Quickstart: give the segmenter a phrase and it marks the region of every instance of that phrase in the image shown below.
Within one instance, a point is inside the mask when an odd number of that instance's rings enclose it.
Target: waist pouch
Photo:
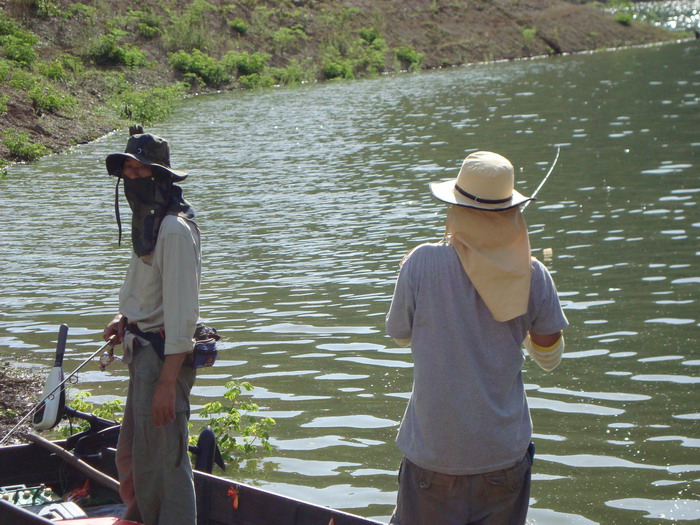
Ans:
[[[199,368],[212,366],[218,357],[218,351],[216,347],[217,341],[221,339],[215,328],[207,326],[202,323],[198,323],[193,336],[195,340],[195,345],[191,356],[188,360],[189,365],[195,368]],[[165,355],[165,334],[163,328],[157,332],[142,332],[135,323],[129,323],[126,328],[132,333],[147,340],[151,345],[160,359],[164,361]]]
[[[207,326],[202,323],[198,323],[194,334],[195,344],[193,352],[192,368],[199,368],[212,366],[218,357],[217,341],[221,339],[215,328]]]

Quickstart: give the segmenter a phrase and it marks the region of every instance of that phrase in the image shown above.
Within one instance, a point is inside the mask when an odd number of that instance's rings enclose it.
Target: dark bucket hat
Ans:
[[[178,182],[182,181],[187,177],[187,173],[179,170],[175,170],[170,167],[170,148],[167,140],[152,134],[141,133],[132,135],[129,138],[124,153],[119,153],[111,154],[106,157],[106,167],[109,174],[118,177],[122,176],[123,163],[126,158],[132,158],[140,162],[145,165],[151,166],[172,176],[174,182]]]

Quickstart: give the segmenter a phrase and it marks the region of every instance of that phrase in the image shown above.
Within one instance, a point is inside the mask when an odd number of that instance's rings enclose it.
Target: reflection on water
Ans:
[[[194,98],[157,131],[173,142],[173,166],[191,170],[184,190],[198,210],[205,243],[202,315],[224,335],[222,358],[214,368],[200,373],[194,392],[194,420],[201,405],[222,394],[229,378],[247,379],[256,386],[250,394],[265,414],[276,418],[270,469],[246,480],[292,496],[386,520],[393,509],[399,453],[393,441],[411,388],[411,353],[384,336],[383,325],[401,258],[414,244],[442,237],[444,208],[429,197],[427,182],[454,177],[464,155],[477,149],[493,149],[510,158],[518,168],[519,191],[533,192],[551,164],[557,144],[562,148],[558,166],[526,214],[533,248],[554,273],[569,320],[566,358],[559,370],[546,374],[528,362],[525,373],[538,447],[530,517],[533,523],[605,523],[698,518],[698,323],[699,152],[700,47],[689,43],[532,61],[473,66],[417,75]],[[129,246],[118,247],[111,199],[114,181],[104,173],[103,156],[123,148],[125,135],[117,134],[32,165],[13,167],[7,180],[0,181],[0,242],[3,247],[2,292],[0,296],[0,356],[49,367],[59,323],[71,326],[66,368],[70,370],[97,349],[102,328],[116,310],[117,292],[127,265]],[[104,374],[92,368],[81,374],[77,389],[89,390],[97,402],[125,394],[126,370],[116,362]]]

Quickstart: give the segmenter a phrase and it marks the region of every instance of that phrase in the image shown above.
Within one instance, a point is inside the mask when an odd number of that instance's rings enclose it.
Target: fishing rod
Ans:
[[[557,163],[559,157],[560,151],[560,146],[557,146],[557,150],[555,158],[550,168],[541,182],[535,190],[530,196],[531,200],[529,200],[522,206],[521,211],[524,211],[527,207],[532,201],[540,190],[544,185],[548,179]]]
[[[34,427],[39,430],[46,430],[54,427],[61,420],[65,406],[65,390],[64,385],[86,365],[108,346],[112,345],[116,336],[112,335],[107,342],[103,345],[69,374],[64,377],[62,366],[63,357],[67,340],[68,326],[63,323],[59,329],[59,334],[54,365],[47,378],[41,400],[0,440],[0,445],[6,442],[9,438],[30,416],[34,415],[32,422]],[[56,401],[56,392],[60,389],[61,393]]]

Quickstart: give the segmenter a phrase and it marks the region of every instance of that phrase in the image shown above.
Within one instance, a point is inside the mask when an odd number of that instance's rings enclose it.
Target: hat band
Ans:
[[[479,203],[490,204],[500,204],[508,202],[512,200],[512,196],[504,199],[485,199],[481,198],[469,193],[462,189],[459,185],[455,184],[455,189],[462,195]]]

